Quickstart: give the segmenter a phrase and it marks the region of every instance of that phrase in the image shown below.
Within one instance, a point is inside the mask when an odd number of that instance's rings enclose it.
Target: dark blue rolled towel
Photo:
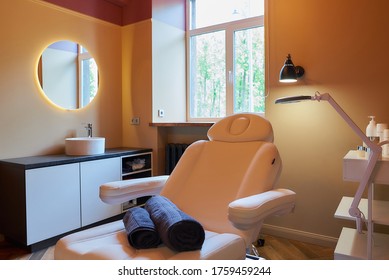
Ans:
[[[131,246],[137,249],[147,249],[157,247],[161,242],[161,240],[154,224],[150,217],[149,213],[143,208],[139,207],[134,207],[129,209],[126,213],[123,218],[123,222],[127,233],[127,237],[129,242]]]
[[[193,218],[177,208],[177,206],[165,197],[158,195],[148,199],[145,205],[145,209],[149,212],[150,216],[156,227],[162,241],[168,248],[178,251],[188,251],[201,249],[205,238],[205,233],[201,224]]]

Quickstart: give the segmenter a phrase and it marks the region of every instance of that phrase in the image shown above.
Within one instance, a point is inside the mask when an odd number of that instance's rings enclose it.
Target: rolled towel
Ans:
[[[161,239],[164,244],[171,249],[178,251],[188,251],[201,249],[205,238],[205,233],[201,224],[193,218],[182,211],[173,203],[165,197],[158,195],[149,199],[145,204],[145,208],[149,213],[151,218],[155,225]]]
[[[157,231],[155,225],[151,219],[149,214],[144,208],[138,207],[129,208],[123,218],[123,222],[127,233],[127,237],[129,242],[131,246],[137,249],[147,249],[156,247],[162,242]]]

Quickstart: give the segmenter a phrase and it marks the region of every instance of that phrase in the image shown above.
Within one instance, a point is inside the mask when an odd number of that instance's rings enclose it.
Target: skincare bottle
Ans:
[[[375,119],[374,121],[375,116],[369,116],[370,119],[371,117],[371,119],[367,127],[366,128],[366,136],[370,138],[372,140],[377,136],[376,133],[376,124]]]
[[[376,132],[377,136],[379,139],[379,143],[383,141],[384,141],[383,138],[384,134],[384,130],[388,128],[388,124],[384,123],[377,123],[376,126]]]
[[[389,144],[384,144],[382,148],[383,148],[383,157],[389,157]],[[389,129],[385,129],[384,128],[383,137],[382,141],[389,141]]]

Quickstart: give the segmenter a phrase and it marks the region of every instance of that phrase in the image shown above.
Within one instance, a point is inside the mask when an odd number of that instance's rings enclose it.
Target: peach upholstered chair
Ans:
[[[173,250],[162,244],[154,248],[136,249],[130,246],[122,219],[117,221],[74,233],[64,237],[57,242],[55,249],[55,259],[215,259],[245,259],[247,253],[251,252],[252,243],[257,240],[265,218],[274,215],[284,215],[293,211],[295,204],[295,193],[289,189],[275,188],[282,169],[282,162],[278,151],[273,142],[273,130],[269,121],[257,114],[243,113],[226,117],[215,123],[208,131],[208,139],[195,142],[188,147],[170,176],[160,176],[107,183],[100,187],[100,196],[103,201],[110,204],[126,202],[137,197],[159,195],[167,198],[182,211],[200,223],[204,229],[205,238],[200,250],[180,251]]]

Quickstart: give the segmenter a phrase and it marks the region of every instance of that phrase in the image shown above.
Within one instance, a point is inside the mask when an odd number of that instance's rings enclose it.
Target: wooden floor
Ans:
[[[263,237],[265,241],[263,247],[257,247],[260,256],[268,260],[333,260],[334,249],[297,241],[265,235]],[[0,260],[53,260],[54,254],[54,247],[50,247],[46,249],[37,252],[31,253],[24,249],[8,242],[4,240],[0,240]]]
[[[308,243],[276,237],[265,235],[263,237],[265,241],[263,247],[257,247],[258,252],[260,256],[268,260],[333,260],[334,256],[334,248],[326,247]]]
[[[0,240],[0,260],[53,260],[54,258],[54,246],[43,250],[32,253],[25,249],[12,243],[8,242],[4,240]]]

